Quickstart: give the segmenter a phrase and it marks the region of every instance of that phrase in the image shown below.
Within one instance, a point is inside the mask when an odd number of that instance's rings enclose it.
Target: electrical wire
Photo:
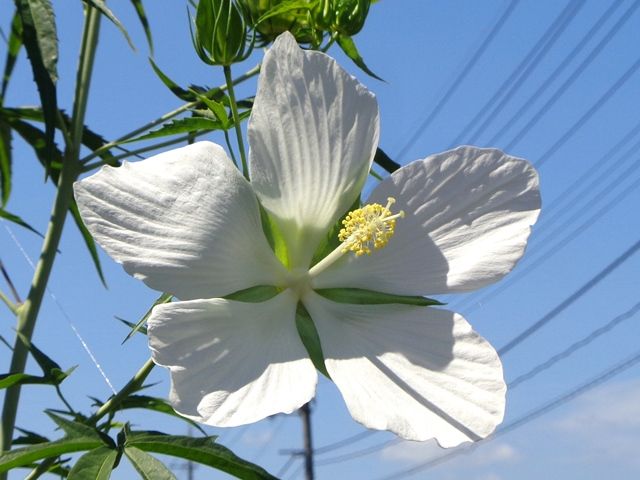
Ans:
[[[514,11],[520,0],[512,0],[496,21],[495,21],[488,34],[468,59],[454,80],[450,82],[449,87],[441,97],[437,104],[420,124],[406,142],[397,154],[396,158],[401,161],[407,152],[423,134],[426,129],[433,121],[453,95],[460,85],[483,55],[491,43],[500,31]]]

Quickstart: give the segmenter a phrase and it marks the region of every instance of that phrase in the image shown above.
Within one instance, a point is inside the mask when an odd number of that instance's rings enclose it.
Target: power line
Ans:
[[[568,130],[546,151],[532,164],[539,168],[561,147],[601,108],[606,104],[615,93],[633,76],[640,66],[640,56],[618,79]]]
[[[610,263],[601,271],[593,277],[581,287],[541,318],[505,344],[502,348],[498,349],[498,355],[503,356],[554,318],[598,284],[627,260],[640,249],[640,240],[638,240],[632,246]]]
[[[402,442],[403,440],[397,437],[392,439],[391,439],[357,451],[320,460],[315,464],[318,466],[323,466],[352,460],[359,457],[368,455],[376,452],[388,447]],[[380,431],[374,431],[374,433],[378,433]]]
[[[633,355],[611,367],[597,376],[566,393],[532,410],[515,420],[506,424],[492,435],[481,441],[471,445],[457,449],[423,463],[417,465],[409,469],[397,472],[377,480],[395,480],[415,474],[433,467],[445,462],[458,455],[466,453],[522,426],[555,409],[598,386],[640,362],[640,351],[636,351]]]
[[[626,320],[633,317],[640,309],[640,301],[630,309],[612,319],[604,325],[594,330],[589,334],[585,336],[580,340],[575,342],[564,350],[554,355],[545,361],[540,363],[526,372],[517,377],[509,383],[509,389],[513,390],[518,386],[534,377],[543,371],[548,369],[560,361],[565,359],[577,351],[583,348],[604,334],[607,333]]]
[[[540,51],[544,49],[546,44],[556,35],[556,32],[564,30],[573,18],[574,13],[583,6],[584,0],[570,0],[556,18],[509,76],[496,90],[492,97],[487,101],[470,122],[465,126],[460,134],[455,139],[450,146],[450,148],[461,143],[465,140],[468,133],[484,116],[487,111],[489,106],[500,99],[508,86],[516,82],[530,63],[532,63]]]
[[[496,118],[505,106],[523,85],[546,55],[551,48],[565,31],[567,26],[576,18],[578,12],[584,5],[584,3],[577,3],[567,14],[561,25],[556,28],[546,40],[527,65],[523,67],[522,71],[518,73],[518,77],[510,84],[503,84],[504,90],[501,87],[498,91],[502,98],[485,117],[485,119],[469,136],[464,139],[465,143],[472,144],[476,143],[479,137]],[[490,107],[491,102],[485,106]],[[486,112],[482,111],[483,115]]]
[[[365,439],[377,432],[373,430],[364,431],[336,442],[314,449],[314,454],[322,454],[347,446],[364,439]]]
[[[542,95],[559,75],[571,64],[571,60],[577,57],[590,40],[606,22],[615,11],[622,6],[622,2],[614,2],[609,8],[580,40],[574,48],[560,63],[542,84],[512,116],[505,122],[503,127],[487,142],[490,146],[496,143],[498,139],[508,131],[510,127],[516,124],[517,120],[523,118],[525,113]],[[594,60],[608,42],[618,33],[621,28],[630,18],[640,4],[636,2],[629,7],[609,30],[597,45],[554,93],[550,99],[536,112],[526,126],[522,128],[505,148],[506,151],[512,149],[550,108],[567,89]]]
[[[433,121],[463,81],[471,71],[497,35],[513,12],[520,0],[512,0],[507,7],[494,24],[489,33],[469,58],[454,81],[450,83],[449,87],[428,116],[424,119],[396,156],[398,160],[402,159],[410,147],[420,138],[424,131]]]

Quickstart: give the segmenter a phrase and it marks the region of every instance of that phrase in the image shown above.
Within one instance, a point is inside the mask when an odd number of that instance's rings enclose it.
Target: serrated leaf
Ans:
[[[42,234],[27,223],[18,216],[9,212],[2,208],[0,208],[0,217],[11,222],[21,226],[31,231],[42,238],[45,238]]]
[[[216,117],[220,123],[222,128],[226,130],[233,125],[233,121],[229,117],[228,113],[223,104],[214,100],[208,98],[204,95],[196,93],[197,98],[206,105],[209,109]]]
[[[176,480],[176,478],[173,474],[164,464],[154,457],[135,447],[125,447],[124,452],[127,457],[144,480]]]
[[[356,288],[329,288],[315,290],[318,294],[335,302],[340,303],[368,305],[391,304],[402,304],[420,306],[436,306],[444,304],[436,300],[420,296],[411,296],[397,295],[369,290]]]
[[[128,143],[179,134],[186,133],[196,132],[217,130],[222,128],[219,122],[208,119],[196,117],[189,117],[181,119],[175,120],[162,126],[162,128],[136,138],[128,140],[126,143]]]
[[[260,467],[238,457],[230,450],[213,442],[211,438],[195,438],[186,436],[170,435],[159,432],[130,432],[127,437],[126,447],[134,447],[147,452],[152,452],[176,457],[209,466],[246,480],[261,480],[265,479],[272,480],[276,478]]]
[[[130,0],[135,9],[138,17],[141,23],[145,33],[150,50],[153,54],[153,43],[151,31],[150,26],[143,4],[141,0]]]
[[[125,338],[122,343],[126,342],[132,336],[142,327],[151,314],[153,309],[157,305],[167,303],[171,301],[174,296],[170,294],[164,293],[158,297],[154,303],[146,312],[143,316],[135,325],[129,334]]]
[[[76,437],[87,438],[94,438],[102,443],[104,438],[98,431],[91,427],[78,422],[66,419],[49,411],[44,411],[58,426],[65,434],[65,438],[72,438]]]
[[[83,0],[97,9],[107,18],[118,28],[125,38],[130,47],[135,51],[135,47],[130,37],[123,24],[119,20],[107,6],[103,0]]]
[[[337,42],[343,51],[359,68],[372,77],[383,82],[384,80],[371,71],[364,61],[357,48],[352,38],[348,36],[344,35],[338,35]]]
[[[377,148],[374,157],[374,162],[376,163],[389,173],[393,173],[401,167],[398,163],[391,159],[381,148]]]
[[[81,456],[69,472],[68,480],[108,480],[115,465],[118,454],[117,450],[106,447],[99,447]]]
[[[0,206],[3,207],[7,204],[11,191],[12,179],[12,156],[11,145],[12,135],[10,127],[5,121],[0,119]]]
[[[9,35],[7,53],[1,88],[0,89],[0,105],[2,105],[13,70],[20,50],[23,44],[22,39],[22,25],[19,12],[20,11],[16,10],[13,17],[11,25],[11,31]]]
[[[85,245],[89,251],[91,257],[95,268],[104,287],[107,287],[106,281],[102,269],[96,245],[94,240],[91,234],[86,227],[82,219],[75,199],[72,199],[69,209],[76,224],[83,238]]]
[[[23,29],[22,39],[28,55],[39,94],[44,115],[45,123],[45,147],[48,154],[53,155],[55,127],[57,112],[57,98],[56,87],[57,75],[58,43],[53,9],[49,0],[15,0],[16,5],[19,12]]]

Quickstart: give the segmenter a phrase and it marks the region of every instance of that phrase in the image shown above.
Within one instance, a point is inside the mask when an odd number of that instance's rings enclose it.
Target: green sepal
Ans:
[[[398,295],[357,288],[328,288],[315,290],[316,293],[328,299],[338,303],[369,305],[392,304],[402,304],[420,306],[440,306],[445,304],[434,299],[420,296],[410,296]]]
[[[288,250],[282,234],[278,226],[265,209],[259,204],[262,226],[265,236],[275,255],[287,269],[289,266]]]
[[[385,80],[377,75],[367,66],[359,52],[352,38],[343,34],[339,34],[337,37],[338,44],[346,55],[362,70],[369,75],[378,80],[383,81]]]
[[[311,317],[302,303],[299,302],[296,313],[296,327],[302,342],[306,349],[316,369],[328,378],[331,378],[326,368],[319,335]]]
[[[277,287],[266,285],[260,285],[252,287],[235,292],[223,297],[224,299],[242,302],[253,303],[261,303],[274,297],[281,292]]]

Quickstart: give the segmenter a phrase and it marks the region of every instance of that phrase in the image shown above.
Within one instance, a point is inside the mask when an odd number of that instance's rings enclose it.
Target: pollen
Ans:
[[[342,222],[343,226],[339,233],[338,238],[343,244],[342,253],[353,251],[357,256],[370,255],[373,249],[379,249],[385,247],[395,230],[396,219],[404,217],[404,211],[393,214],[389,208],[396,202],[394,198],[388,197],[386,207],[376,203],[366,205],[361,208],[348,213]]]

